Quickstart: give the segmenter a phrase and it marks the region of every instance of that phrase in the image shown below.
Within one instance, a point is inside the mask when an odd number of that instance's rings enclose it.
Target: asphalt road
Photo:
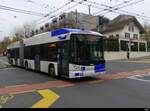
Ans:
[[[53,78],[45,74],[32,71],[27,71],[23,69],[19,68],[8,68],[0,70],[0,106],[4,108],[30,108],[37,103],[41,105],[48,105],[43,107],[58,108],[139,108],[143,108],[150,107],[150,95],[149,97],[150,91],[150,58],[145,59],[141,59],[129,61],[115,61],[107,62],[107,70],[106,75],[96,78],[87,78],[76,80],[69,80],[62,78]],[[40,91],[46,91],[45,95],[50,96],[49,99],[42,100],[44,97]],[[0,57],[0,59],[5,60],[5,57]],[[49,92],[49,94],[47,90],[48,90],[53,92]],[[52,95],[55,98],[51,98]],[[19,91],[19,93],[15,92]],[[54,92],[55,94],[51,93]]]

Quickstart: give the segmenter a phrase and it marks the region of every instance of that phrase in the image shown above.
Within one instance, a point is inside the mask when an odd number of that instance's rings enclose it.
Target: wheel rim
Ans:
[[[52,66],[50,69],[50,74],[53,75],[54,73],[54,68]]]
[[[25,68],[26,69],[28,69],[28,65],[26,63]]]
[[[49,75],[53,77],[55,77],[55,70],[54,66],[50,66],[49,69]]]

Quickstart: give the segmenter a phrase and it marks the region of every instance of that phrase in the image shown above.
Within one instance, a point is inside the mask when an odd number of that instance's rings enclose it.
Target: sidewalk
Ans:
[[[107,60],[107,62],[116,62],[127,61],[132,60],[130,61],[135,60],[150,60],[150,56],[146,56],[144,57],[132,58],[128,59],[124,59],[112,60]]]
[[[11,66],[8,62],[4,61],[1,59],[0,60],[0,69],[11,67]]]

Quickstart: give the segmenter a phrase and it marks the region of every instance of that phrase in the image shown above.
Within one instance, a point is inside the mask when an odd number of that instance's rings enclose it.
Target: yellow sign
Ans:
[[[90,41],[93,42],[98,40],[94,37],[88,37],[87,36],[86,41]]]
[[[56,44],[48,44],[49,47],[56,47]]]

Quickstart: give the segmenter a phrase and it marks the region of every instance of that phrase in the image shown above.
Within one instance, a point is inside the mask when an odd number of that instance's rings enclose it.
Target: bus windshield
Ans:
[[[77,64],[84,65],[95,64],[99,64],[103,61],[104,61],[103,51],[102,44],[103,43],[102,40],[103,37],[95,35],[85,34],[72,34],[71,37],[71,45],[72,43],[71,52],[71,58],[73,58],[75,59],[71,61],[73,61]]]

